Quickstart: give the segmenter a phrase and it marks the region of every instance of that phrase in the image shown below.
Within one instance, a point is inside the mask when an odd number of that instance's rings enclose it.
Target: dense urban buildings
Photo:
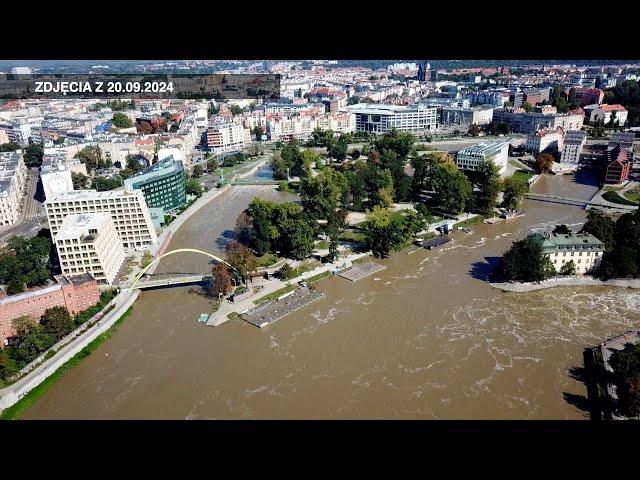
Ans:
[[[184,167],[182,161],[174,160],[172,156],[168,156],[143,170],[134,176],[129,178],[124,181],[124,186],[126,191],[141,190],[144,194],[148,208],[162,208],[165,213],[180,207],[186,202],[185,183],[185,176]]]
[[[55,284],[35,289],[19,294],[4,297],[0,297],[0,346],[6,346],[8,338],[14,336],[16,332],[12,325],[12,320],[22,316],[28,316],[38,321],[47,309],[59,306],[65,307],[70,314],[74,315],[95,305],[99,300],[100,294],[96,280],[88,273],[67,277],[57,275]]]
[[[497,141],[482,143],[465,148],[459,151],[456,156],[456,163],[458,167],[463,170],[469,170],[473,171],[477,170],[478,165],[483,161],[492,161],[499,169],[499,173],[504,174],[507,168],[509,145],[509,141]]]
[[[493,107],[489,105],[483,105],[469,108],[448,107],[442,107],[440,115],[440,125],[453,125],[466,126],[475,125],[482,126],[489,125],[493,119]]]
[[[598,124],[607,125],[613,120],[614,123],[619,126],[624,126],[627,120],[628,112],[623,106],[618,104],[613,105],[603,104],[599,105],[588,105],[583,108],[586,114],[587,121],[592,124]]]
[[[4,152],[0,153],[0,225],[10,225],[15,223],[18,219],[23,190],[27,173],[22,152],[23,151],[19,150],[14,152]]]
[[[62,223],[55,237],[55,243],[63,275],[76,275],[82,273],[90,273],[99,284],[112,284],[116,277],[125,257],[125,252],[109,213],[96,213],[72,214],[67,216]]]
[[[157,239],[157,235],[142,191],[138,190],[130,191],[118,190],[99,192],[95,190],[84,190],[64,193],[46,201],[45,206],[50,229],[54,240],[66,216],[71,214],[105,212],[110,214],[123,247],[127,250],[134,249],[140,249],[154,245]]]
[[[584,115],[582,111],[570,112],[563,114],[557,113],[527,112],[520,108],[503,108],[494,110],[493,116],[496,123],[505,123],[511,132],[525,134],[532,134],[543,129],[550,129],[561,128],[566,131],[571,130],[581,130],[584,120]],[[550,110],[555,110],[553,106]]]

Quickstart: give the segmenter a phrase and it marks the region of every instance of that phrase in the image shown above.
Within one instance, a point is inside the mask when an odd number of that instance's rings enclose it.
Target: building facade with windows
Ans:
[[[134,176],[129,178],[124,181],[124,186],[126,191],[142,190],[148,207],[151,208],[162,208],[165,212],[173,210],[182,206],[186,201],[184,165],[181,160],[174,160],[172,156],[168,156],[143,170]]]
[[[346,107],[347,110],[355,115],[355,127],[356,131],[364,131],[369,133],[382,134],[387,133],[394,129],[403,132],[414,132],[418,133],[428,131],[434,131],[437,127],[437,107],[418,104],[409,106],[377,104],[359,104]]]
[[[609,184],[620,184],[627,180],[631,171],[632,163],[629,159],[627,150],[620,145],[617,146],[607,151],[606,158],[606,165],[604,179],[604,183]]]
[[[456,158],[456,163],[459,169],[475,171],[480,163],[485,160],[493,162],[499,169],[499,173],[502,175],[506,172],[508,159],[509,141],[499,141],[476,144],[458,151]]]
[[[25,186],[27,172],[21,149],[14,152],[4,152],[0,153],[0,226],[14,224],[17,220],[20,213],[20,206],[23,190]]]
[[[15,335],[15,330],[12,325],[12,320],[22,316],[29,316],[36,320],[40,319],[47,309],[59,306],[65,307],[70,314],[74,315],[95,305],[100,300],[100,293],[96,280],[88,273],[68,277],[56,276],[56,284],[9,296],[0,297],[0,347],[6,346],[8,338]]]
[[[586,141],[586,133],[582,131],[569,131],[565,133],[564,144],[564,148],[562,151],[560,162],[562,163],[575,164],[579,163],[580,157]]]
[[[106,213],[93,213],[89,214],[76,214],[68,215],[64,220],[55,238],[56,247],[63,275],[75,275],[83,273],[90,273],[99,284],[112,284],[116,278],[119,270],[125,258],[125,253],[110,215]]]
[[[241,151],[245,145],[245,135],[244,128],[241,124],[231,123],[224,123],[210,126],[206,132],[206,140],[208,149],[214,153],[217,154],[233,151]]]
[[[560,272],[563,266],[572,261],[575,267],[576,274],[592,274],[597,272],[600,266],[603,255],[605,251],[605,244],[601,240],[590,234],[532,234],[531,236],[542,243],[543,252],[549,259],[556,270],[556,272]]]
[[[129,191],[117,190],[99,192],[95,190],[81,190],[77,191],[67,192],[45,201],[45,207],[52,236],[54,241],[61,225],[67,216],[73,214],[106,212],[110,215],[123,247],[125,250],[140,249],[154,245],[157,239],[157,235],[142,190]]]
[[[555,152],[559,152],[563,150],[564,140],[564,131],[560,128],[556,129],[544,129],[532,134],[528,135],[526,140],[525,149],[530,152],[537,154],[544,151],[550,150]]]

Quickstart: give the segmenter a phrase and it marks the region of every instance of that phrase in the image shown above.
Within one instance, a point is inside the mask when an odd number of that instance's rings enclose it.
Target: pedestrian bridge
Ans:
[[[532,193],[528,193],[524,195],[527,199],[545,202],[572,205],[581,207],[585,207],[589,204],[588,200],[579,199],[568,197],[552,195]]]
[[[168,286],[178,286],[201,283],[207,280],[211,276],[195,274],[196,275],[178,275],[161,278],[151,278],[139,281],[135,284],[135,288],[142,290],[152,288],[156,288]]]
[[[209,275],[188,273],[182,274],[178,273],[169,275],[162,278],[146,278],[141,281],[142,277],[157,266],[157,265],[163,258],[177,254],[188,253],[193,253],[207,256],[216,262],[225,264],[231,271],[236,269],[219,257],[210,253],[200,250],[188,248],[183,249],[178,249],[167,252],[157,257],[137,274],[132,281],[130,289],[138,289],[190,284],[191,283],[198,283],[204,281]]]

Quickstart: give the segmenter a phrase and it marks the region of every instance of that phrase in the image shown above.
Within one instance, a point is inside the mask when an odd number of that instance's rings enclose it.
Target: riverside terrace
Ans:
[[[324,293],[319,292],[306,288],[299,288],[275,301],[269,302],[263,305],[257,307],[245,313],[241,314],[241,318],[250,323],[260,328],[263,328],[288,315],[310,304],[323,297]]]

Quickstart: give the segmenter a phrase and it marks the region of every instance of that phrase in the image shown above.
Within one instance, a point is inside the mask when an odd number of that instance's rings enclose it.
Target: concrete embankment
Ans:
[[[0,390],[0,411],[13,405],[57,370],[61,366],[68,361],[88,344],[110,328],[132,305],[138,297],[140,292],[136,290],[122,292],[115,298],[115,307],[92,327],[76,338],[72,340],[63,347],[52,357],[41,364],[28,374],[13,384]]]
[[[489,282],[491,286],[497,289],[508,292],[516,292],[520,293],[558,287],[581,286],[601,286],[640,289],[640,279],[611,279],[606,281],[587,276],[569,276],[567,277],[558,277],[540,282],[525,283],[513,282]]]

